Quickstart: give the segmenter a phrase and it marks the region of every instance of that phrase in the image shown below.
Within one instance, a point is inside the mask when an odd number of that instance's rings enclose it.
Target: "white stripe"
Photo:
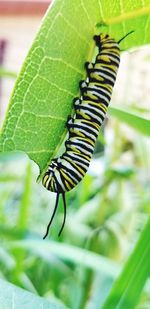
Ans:
[[[86,128],[82,128],[80,127],[79,131],[84,134],[85,138],[89,138],[94,142],[96,141],[97,135],[95,138],[95,135],[91,133],[87,132]],[[76,134],[75,129],[77,132],[78,128],[74,128],[71,132],[72,132]],[[79,138],[78,136],[77,138]]]
[[[97,120],[100,124],[101,125],[103,121],[104,120],[100,117],[103,116],[104,117],[101,111],[101,114],[99,110],[99,113],[102,115],[96,116],[98,115],[94,115],[94,113],[87,110],[85,114],[88,115],[93,118]]]
[[[65,156],[64,155],[64,159],[69,158],[67,159],[71,160],[78,166],[82,169],[83,167],[87,172],[88,165],[90,164],[84,164],[84,162],[80,162],[79,163],[78,158],[75,157],[70,154],[69,154]],[[86,162],[88,162],[87,159]],[[84,169],[83,172],[85,172]]]
[[[111,97],[111,95],[112,91],[110,89],[110,91],[106,89],[101,85],[96,85],[93,83],[89,83],[89,87],[88,88],[94,89],[102,91],[102,92],[107,94],[107,95]],[[113,87],[111,86],[110,86],[111,88]]]
[[[85,130],[87,129],[81,129],[80,127],[80,132],[84,134],[86,139],[87,138],[88,138],[92,140],[92,142],[95,142],[97,137],[94,136],[96,135],[93,135],[90,133]],[[82,137],[81,136],[81,138],[82,138]]]
[[[82,178],[83,176],[84,175],[80,174],[79,170],[78,172],[77,170],[74,166],[73,168],[73,164],[72,166],[71,163],[70,163],[64,159],[62,159],[62,164],[67,168],[71,170],[73,170],[74,173],[78,175],[79,178]],[[73,175],[70,175],[72,173],[68,170],[68,173],[67,172],[65,169],[64,172],[64,173],[68,174],[68,175],[69,177],[73,177],[72,178],[75,182],[76,183],[78,183],[77,179],[76,178],[75,179]]]
[[[104,99],[107,103],[108,105],[110,101],[110,99],[106,98],[105,94],[104,96],[101,94],[97,92],[99,91],[94,90],[96,91],[92,90],[94,91],[91,91],[87,89],[87,93],[86,91],[87,95],[89,94],[90,96],[90,94],[96,96],[100,99]]]
[[[79,165],[80,168],[83,168],[87,171],[89,165],[89,161],[87,161],[87,160],[82,158],[78,156],[78,157],[73,156],[70,154],[69,153],[69,158],[74,161],[77,165]],[[79,162],[80,159],[82,162]],[[86,162],[87,163],[84,162],[85,160]]]
[[[99,104],[99,108],[88,104],[88,103],[83,105],[88,108],[87,109],[87,110],[90,109],[91,111],[92,114],[93,112],[93,117],[95,117],[94,112],[95,109],[95,112],[100,113],[104,118],[106,113],[101,109],[100,105]],[[82,104],[80,109],[82,110]],[[83,110],[85,114],[87,112]],[[92,100],[91,103],[92,105]]]
[[[78,154],[73,152],[74,151],[68,151],[68,155],[72,157],[73,159],[78,160],[78,159],[82,160],[85,164],[89,165],[89,161],[85,158]]]
[[[78,145],[71,145],[69,146],[74,146],[77,150],[81,151],[81,154],[84,154],[90,157],[91,159],[92,154],[86,150],[82,147]],[[74,152],[75,152],[75,151],[74,150]]]
[[[108,58],[112,60],[118,64],[118,66],[120,62],[120,58],[117,54],[115,55],[114,56],[117,56],[115,57],[112,56],[114,55],[110,54],[111,52],[108,51],[108,54],[105,54],[107,53],[102,51],[102,53],[98,55],[98,60],[104,60],[103,57],[108,56]]]
[[[96,70],[95,70],[94,74],[98,75],[100,77],[104,77],[104,78],[109,80],[113,82],[113,85],[115,83],[115,79],[113,78],[112,78],[106,74],[100,71]]]
[[[110,69],[108,67],[102,66],[98,63],[97,63],[94,68],[96,70],[100,70],[100,72],[106,71],[107,72],[111,74],[115,77],[116,77],[116,72],[114,72]]]
[[[81,110],[85,113],[84,114],[90,115],[94,118],[96,118],[99,122],[99,119],[102,115],[104,118],[106,113],[101,110],[99,107],[99,109],[97,108],[96,110],[96,108],[88,105],[87,108],[89,108],[90,110],[87,109],[86,112],[84,109],[82,110],[82,105],[81,107],[80,111]],[[99,115],[95,115],[93,110],[94,108],[96,113],[97,112]],[[100,96],[100,98],[102,97],[104,96]]]
[[[115,55],[119,58],[113,57],[113,55],[108,55],[108,57],[119,65],[120,61],[120,57],[117,56],[119,55]]]
[[[59,183],[60,187],[64,190],[62,191],[66,191],[66,190],[60,177],[60,173],[59,170],[56,169],[54,173],[58,183]]]
[[[90,148],[88,149],[93,150],[94,145],[93,147],[92,145],[87,142],[89,141],[85,141],[78,139],[80,138],[76,138],[72,137],[74,138],[70,138],[70,140],[73,144],[74,146],[78,145],[76,144],[83,145],[84,148],[84,145],[88,147],[86,148]]]
[[[79,131],[81,126],[82,126],[84,130],[84,127],[86,131],[87,127],[89,129],[95,133],[96,134],[98,134],[98,131],[100,131],[95,128],[89,125],[91,124],[89,123],[90,124],[82,122],[83,120],[84,119],[80,119],[80,121],[75,119],[75,125],[79,127]]]

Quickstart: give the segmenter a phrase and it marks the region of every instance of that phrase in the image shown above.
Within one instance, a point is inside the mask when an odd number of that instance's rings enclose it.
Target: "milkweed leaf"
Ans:
[[[133,1],[124,1],[116,0],[114,3],[107,0],[95,0],[91,1],[85,0],[78,0],[74,1],[66,0],[55,0],[52,5],[48,10],[42,22],[41,26],[29,51],[15,85],[1,132],[0,141],[0,152],[19,151],[27,153],[29,157],[37,163],[40,169],[42,175],[48,164],[56,154],[62,142],[66,132],[66,121],[72,110],[72,99],[79,94],[79,81],[85,77],[84,62],[92,59],[94,44],[92,38],[95,33],[104,32],[118,40],[133,29],[134,33],[121,42],[121,48],[125,50],[129,48],[142,45],[150,42],[150,18],[149,20],[150,6],[149,1],[142,2],[137,0]]]
[[[14,285],[0,279],[0,292],[1,290],[0,297],[0,308],[7,309],[15,308],[16,309],[38,309],[66,309],[68,308],[64,305],[58,304],[57,303],[53,301],[51,302],[43,298],[26,291]]]

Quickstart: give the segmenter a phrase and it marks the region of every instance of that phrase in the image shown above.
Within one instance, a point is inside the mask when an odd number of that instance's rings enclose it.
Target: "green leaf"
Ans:
[[[50,302],[43,298],[33,294],[15,286],[15,285],[9,283],[0,279],[0,308],[7,309],[13,309],[11,308],[18,309],[63,309],[68,308],[63,305],[59,304],[58,306],[54,301]]]
[[[136,304],[137,304],[142,290],[146,281],[150,274],[150,243],[149,239],[150,231],[150,217],[142,232],[139,240],[133,252],[130,256],[122,272],[119,277],[115,282],[109,295],[102,309],[127,309],[125,308],[131,309],[135,308]]]
[[[145,135],[150,136],[150,120],[149,120],[138,115],[131,113],[133,112],[123,110],[123,109],[118,108],[114,107],[110,107],[109,110],[110,115],[115,117],[119,120],[127,124],[135,129],[141,133]]]
[[[27,153],[29,157],[39,165],[42,174],[51,160],[56,154],[62,142],[66,132],[66,121],[72,110],[72,99],[79,94],[79,81],[85,77],[85,73],[84,64],[87,60],[91,61],[94,49],[94,43],[92,38],[95,33],[103,32],[108,33],[117,40],[132,30],[136,31],[121,42],[121,49],[127,49],[131,47],[143,45],[150,42],[150,34],[149,30],[150,24],[149,16],[150,10],[150,5],[149,0],[142,2],[138,0],[132,1],[131,0],[125,1],[116,0],[115,3],[105,0],[78,0],[74,1],[66,0],[56,0],[48,11],[43,21],[40,29],[25,60],[11,97],[8,109],[1,133],[0,142],[0,152],[15,151],[22,151]]]
[[[39,257],[43,257],[48,254],[50,261],[50,257],[49,254],[51,255],[52,254],[66,261],[68,261],[81,266],[89,268],[95,271],[98,271],[103,273],[114,278],[118,274],[119,268],[119,266],[114,262],[113,262],[107,258],[91,252],[90,251],[73,246],[62,243],[58,243],[53,241],[33,240],[23,240],[21,241],[16,241],[9,243],[9,247],[31,251],[34,254]],[[48,260],[48,258],[45,259]]]

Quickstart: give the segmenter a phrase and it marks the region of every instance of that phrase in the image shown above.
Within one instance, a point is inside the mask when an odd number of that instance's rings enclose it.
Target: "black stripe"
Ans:
[[[99,87],[99,89],[92,87],[94,88],[90,87],[89,87],[86,92],[87,94],[87,91],[91,91],[92,93],[92,91],[97,92],[99,92],[97,93],[103,96],[107,96],[106,97],[110,102],[111,96],[111,94],[109,95],[102,91],[102,87]]]
[[[91,157],[91,155],[89,155],[89,156],[82,153],[83,154],[79,153],[81,154],[78,153],[74,153],[71,149],[71,151],[69,151],[69,155],[70,157],[72,153],[73,154],[79,158],[80,161],[80,157],[82,162],[82,159],[86,160],[88,163],[90,161]],[[85,157],[86,155],[86,159]],[[68,156],[68,153],[67,154]],[[71,153],[71,154],[70,155],[70,153]],[[87,158],[88,158],[89,159],[87,159]]]
[[[105,99],[101,97],[102,98],[97,97],[97,99],[95,98],[91,99],[94,101],[93,102],[101,104],[101,103],[105,105],[107,108],[108,106],[108,104]],[[83,96],[84,101],[85,100],[89,100],[90,102],[91,98],[86,94]],[[94,82],[94,81],[97,82],[97,79],[93,78],[89,81]],[[100,83],[106,84],[106,81],[104,81]]]
[[[61,164],[61,168],[64,168],[62,169],[68,173],[67,176],[70,176],[68,175],[72,176],[78,180],[76,181],[80,181],[81,177],[77,176],[79,175],[77,174],[71,169],[70,169],[62,163]],[[73,182],[75,181],[71,178],[71,179]],[[60,171],[61,173],[61,170]],[[62,176],[63,178],[63,175]]]
[[[93,73],[97,75],[98,77],[102,77],[105,81],[105,83],[107,79],[109,82],[111,82],[111,83],[113,87],[116,77],[116,76],[111,75],[111,73],[105,70],[103,70],[96,68]],[[112,79],[114,80],[112,81],[109,79],[108,78],[109,77]],[[103,72],[105,75],[106,76],[103,76]],[[99,82],[101,82],[100,80]]]
[[[62,188],[60,183],[59,183],[55,174],[54,175],[55,183],[55,187],[58,192],[63,192],[63,188]],[[59,173],[60,175],[60,171],[58,168]],[[63,181],[62,182],[63,184]]]
[[[110,63],[109,61],[109,63],[104,60],[105,59],[100,58],[100,54],[99,57],[96,62],[97,63],[105,65],[107,64],[108,65],[112,65],[116,67],[116,69],[119,65],[119,64],[118,61],[119,63],[119,58],[115,59],[117,60],[117,62],[109,58]]]
[[[85,131],[90,134],[95,136],[96,138],[98,134],[99,133],[94,131],[93,131],[91,127],[92,126],[90,123],[90,128],[86,122],[84,127],[83,125],[82,127],[83,122],[81,122],[81,123],[77,125],[76,123],[74,126],[74,128],[78,130],[80,130],[80,128],[84,131]],[[98,131],[95,127],[94,125],[93,129],[96,129],[94,130]]]
[[[84,145],[84,150],[88,151],[86,152],[91,152],[91,154],[93,149],[93,145],[92,145],[87,141],[85,141],[81,139],[79,137],[75,140],[71,140],[71,139],[67,142],[70,143],[71,141],[71,144],[81,147],[83,147],[83,143]]]
[[[80,132],[85,136],[82,137],[85,138],[89,138],[94,144],[95,142],[95,138],[96,140],[95,136],[92,137],[88,135],[90,134],[85,131],[84,132]],[[80,135],[80,133],[79,134],[76,132],[70,132],[69,137],[70,135],[70,138],[78,137],[76,138],[81,137],[82,138]],[[81,131],[77,131],[79,132]]]
[[[77,112],[77,118],[75,119],[80,120],[80,119],[83,120],[87,120],[86,117],[87,116],[91,119],[87,121],[89,122],[89,123],[93,121],[99,126],[101,126],[101,124],[100,120],[94,118],[94,115],[93,117],[90,115],[86,115],[88,114],[81,115]],[[93,101],[98,102],[100,101],[97,99],[93,99]],[[89,97],[85,97],[86,100],[86,98],[89,99]],[[85,117],[83,116],[85,115]],[[94,125],[93,127],[95,127]],[[105,104],[106,106],[106,103]]]
[[[85,157],[83,161],[83,159],[84,158],[78,155],[77,157],[73,156],[69,153],[68,152],[65,156],[65,160],[67,156],[68,157],[73,161],[77,162],[78,165],[79,163],[81,167],[81,163],[82,164],[87,167],[89,166],[89,164],[90,156],[88,161]]]
[[[89,108],[86,106],[80,105],[82,106],[78,108],[80,109],[78,110],[83,111],[81,110],[85,111],[85,115],[87,110],[88,111],[94,114],[92,115],[86,114],[88,115],[94,119],[96,119],[94,117],[95,115],[102,119],[103,118],[104,120],[105,113],[100,107],[98,111],[97,111],[95,107],[94,109],[94,106],[89,107]],[[101,110],[104,114],[104,117],[100,112]],[[95,96],[97,94],[91,94]]]
[[[89,149],[88,144],[87,142],[87,148],[84,144],[84,149],[83,146],[83,145],[81,142],[80,144],[77,138],[77,142],[71,141],[69,140],[66,144],[66,149],[68,149],[68,146],[73,146],[78,150],[79,149],[80,152],[81,150],[83,148],[83,152],[86,154],[87,153],[93,154],[91,153],[93,152],[92,149]],[[78,148],[79,146],[81,148]]]
[[[78,169],[79,175],[80,173],[83,177],[87,169],[84,167],[80,165],[79,164],[78,160],[76,164],[70,157],[70,160],[69,160],[69,156],[67,157],[66,155],[65,159],[74,169]],[[81,171],[79,169],[83,170],[81,174]],[[71,160],[71,163],[70,161]]]

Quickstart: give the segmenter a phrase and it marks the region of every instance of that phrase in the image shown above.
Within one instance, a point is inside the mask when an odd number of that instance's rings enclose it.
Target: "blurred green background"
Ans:
[[[131,112],[130,126],[124,112],[121,120],[117,113],[113,116],[113,108],[109,113],[99,137],[91,164],[86,176],[76,188],[67,194],[67,218],[64,230],[59,239],[58,234],[63,218],[63,206],[61,201],[47,240],[41,240],[44,234],[55,203],[55,194],[46,191],[41,184],[37,184],[38,170],[37,166],[28,159],[26,155],[19,153],[0,154],[0,277],[26,290],[43,297],[59,305],[63,302],[68,308],[79,309],[85,308],[92,309],[102,308],[112,286],[134,247],[149,216],[150,210],[150,149],[149,128],[145,128],[146,134],[141,134],[139,128],[135,129],[135,118],[132,119],[132,112],[144,118],[149,118],[150,64],[150,48],[146,46],[139,49],[129,51],[122,54],[121,64],[114,91],[111,106]],[[7,86],[11,88],[10,83],[14,84],[14,72],[8,72],[15,68],[5,66],[5,60],[1,72],[1,119],[3,118],[4,102]],[[137,308],[150,308],[150,284],[148,279],[138,301]],[[130,306],[121,306],[111,308],[135,308]],[[34,21],[34,26],[39,22],[37,16]],[[17,52],[13,59],[17,61]],[[29,22],[32,26],[33,16]],[[20,64],[16,64],[16,72]],[[33,39],[31,34],[29,42]]]

